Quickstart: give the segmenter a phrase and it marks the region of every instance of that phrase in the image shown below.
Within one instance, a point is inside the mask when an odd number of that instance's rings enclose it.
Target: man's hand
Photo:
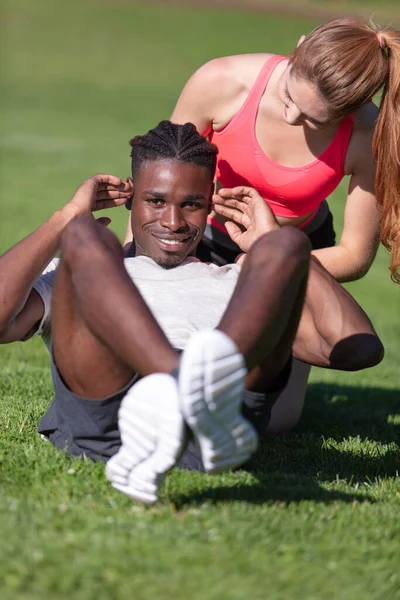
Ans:
[[[44,305],[37,292],[32,289],[35,282],[42,272],[59,250],[61,238],[67,226],[78,217],[89,215],[94,211],[106,208],[123,205],[134,191],[131,181],[123,182],[120,178],[109,175],[96,175],[85,181],[78,189],[71,201],[60,210],[56,211],[44,224],[3,254],[0,258],[0,343],[7,343],[24,338],[34,326],[42,319],[44,312]],[[108,218],[103,217],[100,222],[104,225],[110,222]],[[88,218],[95,225],[94,219]],[[114,237],[109,233],[108,239]]]
[[[133,192],[132,182],[129,180],[123,181],[118,177],[105,174],[96,174],[87,180],[78,188],[70,202],[64,207],[72,210],[76,217],[84,216],[96,211],[124,205]]]
[[[225,224],[225,226],[231,239],[240,247],[243,252],[247,252],[256,240],[266,233],[279,229],[280,227],[267,203],[254,188],[242,186],[230,189],[226,188],[220,189],[218,193],[213,195],[213,207],[215,212],[229,219]]]

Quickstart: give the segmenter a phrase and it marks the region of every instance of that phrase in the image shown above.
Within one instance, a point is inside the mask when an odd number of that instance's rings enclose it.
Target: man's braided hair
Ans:
[[[143,162],[175,159],[182,162],[189,163],[207,168],[210,173],[210,179],[214,178],[216,166],[217,147],[199,134],[193,124],[187,123],[183,125],[175,124],[170,121],[164,120],[146,134],[132,138],[129,142],[132,148],[131,152],[132,164],[132,177],[134,181]]]

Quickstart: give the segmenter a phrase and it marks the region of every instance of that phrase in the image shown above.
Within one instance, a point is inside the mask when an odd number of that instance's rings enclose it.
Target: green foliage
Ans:
[[[314,369],[302,423],[295,434],[265,442],[248,469],[215,477],[175,470],[168,476],[158,504],[152,509],[133,504],[106,483],[102,465],[66,457],[36,435],[36,423],[53,397],[47,356],[39,340],[0,348],[0,386],[0,596],[6,600],[107,599],[183,599],[206,600],[354,599],[384,600],[400,598],[399,553],[400,393],[398,379],[398,352],[400,336],[399,289],[389,281],[387,254],[382,249],[368,277],[348,287],[372,318],[386,346],[386,360],[377,368],[351,375]],[[169,116],[183,82],[196,67],[218,54],[265,51],[288,52],[302,34],[317,23],[267,15],[119,2],[2,0],[2,80],[0,124],[1,250],[5,250],[67,201],[79,182],[96,171],[109,171],[125,177],[129,168],[129,138]],[[339,230],[343,219],[345,184],[330,199]],[[128,213],[122,209],[109,212],[115,230],[122,235]]]

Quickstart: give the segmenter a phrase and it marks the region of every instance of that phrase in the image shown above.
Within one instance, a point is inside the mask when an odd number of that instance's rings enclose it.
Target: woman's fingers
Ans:
[[[245,188],[241,187],[230,189],[225,188],[219,191],[218,194],[214,194],[212,199],[214,206],[218,205],[222,205],[238,209],[250,216],[253,212],[255,207],[261,200],[262,204],[266,204],[261,197],[253,188]],[[245,194],[241,192],[248,191],[249,189],[252,195]]]
[[[218,194],[213,195],[213,201],[216,202],[224,203],[225,204],[230,203],[233,205],[242,205],[243,207],[248,205],[248,201],[249,199],[244,196],[240,195],[228,194],[229,193],[223,194],[218,193]]]
[[[215,212],[223,216],[233,220],[237,221],[242,218],[244,213],[234,208],[229,207],[223,204],[214,204],[214,208]]]
[[[230,196],[225,198],[222,197],[217,194],[215,194],[212,199],[214,204],[221,204],[241,209],[245,209],[248,205],[240,198],[235,198]]]
[[[214,204],[214,208],[215,212],[243,226],[247,229],[251,221],[249,216],[242,211],[235,208],[232,208],[223,204]]]
[[[238,242],[240,238],[243,233],[240,228],[236,224],[231,221],[225,222],[225,226],[230,237],[235,243],[239,243]]]
[[[252,206],[245,203],[240,200],[238,200],[231,198],[224,199],[218,198],[213,198],[213,209],[220,214],[226,214],[218,211],[223,210],[234,210],[246,215],[251,218],[254,211]]]
[[[221,188],[217,193],[223,198],[233,198],[245,202],[246,204],[254,200],[263,199],[260,195],[254,188],[245,186],[238,186],[234,188]]]
[[[253,211],[252,207],[245,203],[240,200],[237,200],[233,198],[222,199],[216,195],[213,198],[213,207],[216,212],[225,216],[229,216],[231,214],[226,211],[233,211],[240,212],[241,214],[251,218]],[[233,216],[229,218],[238,219]],[[232,216],[236,213],[232,212]]]

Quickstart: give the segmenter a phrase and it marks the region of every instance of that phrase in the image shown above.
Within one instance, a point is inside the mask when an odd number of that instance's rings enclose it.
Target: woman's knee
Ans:
[[[291,375],[285,388],[272,408],[270,420],[266,431],[266,435],[277,435],[289,433],[296,427],[301,417],[303,409],[308,379],[311,370],[311,366],[295,359],[293,361]]]

